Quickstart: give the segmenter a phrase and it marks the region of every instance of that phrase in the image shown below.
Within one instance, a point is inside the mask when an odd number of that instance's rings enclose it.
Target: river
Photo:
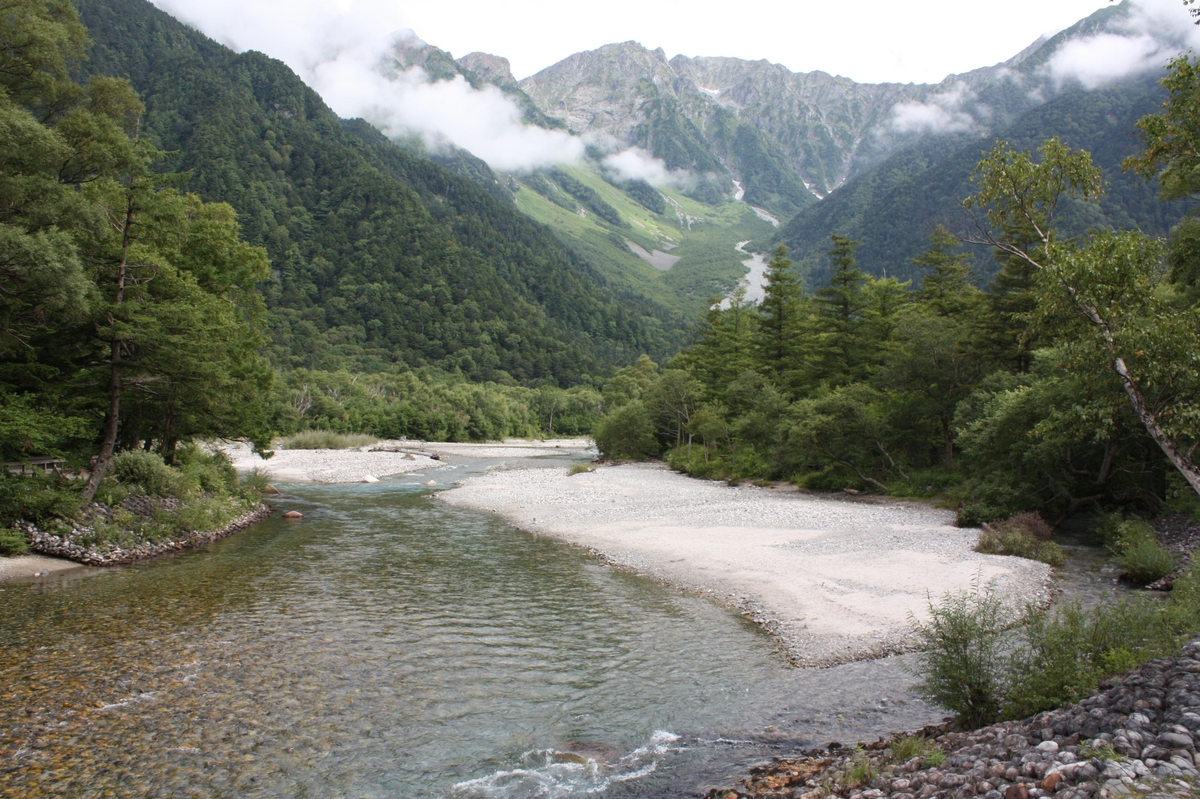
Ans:
[[[492,517],[432,501],[421,474],[368,485],[293,485],[279,506],[306,514],[299,524],[275,518],[205,549],[134,567],[0,586],[0,797],[429,797],[690,796],[785,747],[861,739],[939,719],[941,714],[904,690],[912,680],[895,659],[818,671],[792,670],[761,630],[711,602],[603,565],[579,548],[519,531]],[[486,466],[463,461],[457,474]]]

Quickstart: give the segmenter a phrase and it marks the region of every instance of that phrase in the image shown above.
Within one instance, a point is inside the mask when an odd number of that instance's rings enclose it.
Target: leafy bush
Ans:
[[[614,460],[643,460],[658,455],[660,451],[646,408],[640,400],[634,400],[603,417],[597,424],[593,436],[601,453]]]
[[[1154,540],[1142,540],[1126,549],[1119,557],[1117,561],[1123,572],[1123,577],[1134,584],[1143,586],[1148,585],[1170,574],[1178,564],[1178,556]]]
[[[255,467],[242,476],[241,484],[244,489],[259,494],[264,493],[270,484],[270,475],[265,471],[257,467]]]
[[[1061,565],[1066,556],[1060,546],[1049,540],[1052,535],[1052,529],[1037,513],[1021,513],[990,526],[986,525],[975,548],[976,552],[1020,557],[1040,561],[1053,566]]]
[[[0,530],[0,556],[9,556],[22,554],[28,550],[28,542],[24,534],[18,530],[10,527],[2,527]]]
[[[1163,624],[1163,604],[1141,596],[1137,600],[1083,610],[1078,604],[1070,604],[1050,610],[1031,608],[1024,615],[1019,644],[1009,662],[1009,688],[1004,703],[1004,716],[1015,719],[1081,699],[1090,694],[1105,677],[1124,671],[1152,658],[1167,654],[1177,645],[1169,625]]]
[[[1125,578],[1136,585],[1148,585],[1170,574],[1178,566],[1178,556],[1160,544],[1157,539],[1157,534],[1149,523],[1140,519],[1123,520],[1119,514],[1106,514],[1097,521],[1096,532],[1110,552],[1114,554]]]
[[[68,481],[55,476],[25,475],[17,476],[0,469],[0,526],[7,527],[19,519],[36,523],[51,518],[70,516],[76,513],[80,506],[79,487]]]
[[[136,486],[149,495],[161,497],[182,497],[187,495],[189,486],[183,473],[166,465],[160,455],[140,449],[122,451],[114,457],[111,468],[113,477],[124,486],[131,487]]]
[[[1004,650],[1005,617],[1002,604],[992,588],[975,586],[973,590],[947,594],[938,605],[930,604],[930,619],[924,623],[914,623],[913,629],[919,644],[916,672],[922,678],[917,688],[920,693],[957,714],[963,722],[972,726],[980,726],[997,720],[1005,687]]]
[[[176,450],[176,460],[181,465],[184,478],[191,485],[206,493],[229,494],[236,490],[238,482],[237,473],[227,455],[220,451],[206,451],[198,446],[191,444]]]
[[[380,440],[373,436],[361,434],[348,434],[338,433],[326,430],[309,430],[297,433],[281,441],[280,448],[286,450],[348,449],[369,446],[376,443]]]
[[[931,610],[931,621],[913,626],[921,649],[915,671],[921,679],[919,689],[930,698],[958,714],[961,721],[974,726],[994,721],[997,717],[1020,718],[1079,699],[1091,693],[1102,680],[1169,653],[1200,628],[1200,563],[1194,563],[1176,582],[1167,602],[1144,596],[1130,601],[1085,610],[1076,604],[1047,609],[1031,607],[1006,631],[1001,604],[991,591],[949,594]]]

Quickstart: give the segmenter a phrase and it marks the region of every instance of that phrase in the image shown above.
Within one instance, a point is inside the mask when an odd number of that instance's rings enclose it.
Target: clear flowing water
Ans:
[[[709,601],[603,566],[578,548],[519,531],[487,515],[448,507],[411,479],[370,485],[293,487],[279,507],[305,512],[299,524],[275,518],[202,551],[100,574],[0,585],[0,797],[420,797],[689,796],[782,746],[852,739],[928,723],[941,715],[904,691],[912,679],[892,660],[807,673],[788,668],[764,633]]]

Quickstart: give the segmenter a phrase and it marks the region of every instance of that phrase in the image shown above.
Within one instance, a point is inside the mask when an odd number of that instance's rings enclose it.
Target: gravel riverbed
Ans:
[[[987,582],[1014,603],[1044,599],[1051,570],[1044,563],[974,553],[979,530],[955,528],[953,512],[915,503],[847,499],[696,480],[673,472],[661,465],[641,464],[601,468],[569,477],[565,468],[516,468],[473,477],[438,498],[451,504],[494,512],[518,527],[585,546],[609,562],[708,596],[738,609],[777,637],[791,661],[801,666],[825,666],[906,651],[910,646],[911,620],[925,617],[930,599]]]

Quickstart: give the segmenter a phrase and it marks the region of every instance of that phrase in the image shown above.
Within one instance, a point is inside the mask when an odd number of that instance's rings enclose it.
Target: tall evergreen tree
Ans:
[[[829,284],[816,291],[816,308],[822,332],[817,335],[819,379],[837,385],[858,381],[867,375],[868,365],[864,336],[864,313],[867,303],[864,292],[865,274],[857,267],[854,251],[860,242],[835,234],[830,236],[833,246],[828,253],[832,269]]]
[[[803,308],[801,281],[794,271],[785,246],[780,245],[767,265],[764,298],[758,307],[753,336],[754,362],[760,372],[773,378],[779,388],[786,388],[789,374],[794,374],[799,367],[799,349],[801,341],[801,323]]]

